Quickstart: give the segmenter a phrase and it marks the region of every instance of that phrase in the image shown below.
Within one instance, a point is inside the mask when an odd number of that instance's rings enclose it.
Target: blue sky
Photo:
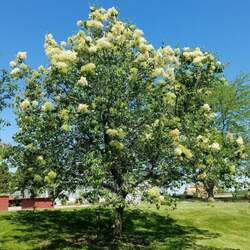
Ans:
[[[107,8],[114,6],[119,9],[121,18],[126,21],[135,23],[139,28],[144,30],[146,38],[156,47],[160,46],[163,42],[172,46],[185,47],[200,47],[207,50],[213,51],[223,63],[228,63],[225,73],[227,78],[232,79],[241,72],[250,72],[250,1],[246,0],[237,1],[233,0],[209,0],[205,1],[197,0],[97,0],[44,0],[40,1],[28,0],[23,1],[17,0],[1,0],[0,29],[1,27],[0,50],[0,67],[8,68],[8,63],[15,55],[17,51],[28,51],[28,63],[35,67],[47,63],[43,48],[44,35],[50,31],[58,41],[64,40],[76,30],[76,21],[80,19],[86,19],[89,11],[89,6],[94,4],[98,6]],[[12,142],[11,138],[17,129],[14,122],[14,116],[10,110],[6,110],[3,115],[13,124],[0,132],[0,137],[5,142]]]

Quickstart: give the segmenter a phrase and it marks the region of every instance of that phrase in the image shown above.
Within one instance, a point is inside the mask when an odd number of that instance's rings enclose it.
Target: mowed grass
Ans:
[[[161,249],[171,249],[175,250],[182,249],[203,249],[207,250],[212,249],[237,249],[250,250],[250,203],[231,203],[217,202],[213,203],[193,202],[179,202],[176,210],[170,210],[166,207],[162,207],[159,211],[152,206],[144,205],[134,208],[127,209],[125,215],[125,220],[124,237],[118,242],[113,240],[112,233],[112,220],[113,216],[111,210],[106,209],[100,210],[96,208],[89,208],[69,210],[31,211],[9,212],[0,213],[0,250],[53,249]]]

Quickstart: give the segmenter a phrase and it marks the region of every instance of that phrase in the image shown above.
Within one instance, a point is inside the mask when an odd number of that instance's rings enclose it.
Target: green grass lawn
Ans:
[[[171,249],[175,250],[182,249],[203,249],[207,250],[212,249],[237,249],[250,250],[250,203],[225,203],[221,202],[211,203],[189,202],[181,202],[177,204],[177,209],[173,211],[163,207],[158,211],[152,206],[142,206],[138,208],[131,208],[126,211],[124,237],[118,244],[112,241],[112,233],[111,221],[112,215],[110,210],[102,210],[100,223],[97,222],[98,215],[98,210],[93,208],[78,209],[72,210],[27,211],[0,213],[0,250],[7,250],[46,249]]]

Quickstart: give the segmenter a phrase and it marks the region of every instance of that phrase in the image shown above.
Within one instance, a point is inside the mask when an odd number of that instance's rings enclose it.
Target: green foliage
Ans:
[[[10,149],[10,148],[8,145],[0,144],[0,194],[9,194],[9,193],[11,190],[11,185],[12,177],[10,171],[9,173],[9,168],[6,159],[8,156]]]
[[[145,200],[152,204],[155,204],[157,209],[159,209],[162,204],[164,204],[165,199],[163,195],[161,195],[160,190],[158,187],[151,187],[153,188],[149,188],[147,191],[146,190],[144,194]]]
[[[4,109],[10,105],[9,99],[10,100],[16,88],[16,86],[10,82],[10,77],[8,73],[4,70],[0,70],[0,114]],[[9,125],[9,123],[0,116],[0,129],[4,126]]]
[[[250,115],[250,94],[249,75],[245,74],[241,74],[236,80],[230,83],[225,80],[224,83],[214,88],[212,93],[208,99],[214,111],[217,112],[216,121],[216,125],[220,130],[228,132],[228,131],[233,132],[242,133],[242,135],[249,137]]]
[[[177,186],[182,182],[194,178],[197,174],[195,166],[203,159],[210,179],[219,178],[232,175],[237,171],[234,161],[244,155],[243,142],[227,142],[222,134],[214,129],[214,114],[205,100],[216,85],[221,85],[224,81],[222,77],[223,66],[211,53],[202,51],[198,48],[174,49],[168,46],[156,49],[143,37],[143,32],[132,25],[119,20],[117,11],[113,8],[106,10],[92,7],[87,21],[78,21],[79,31],[60,44],[56,42],[51,34],[46,35],[44,47],[49,60],[48,68],[41,66],[35,70],[25,64],[26,52],[19,52],[12,64],[11,77],[16,80],[23,78],[25,85],[24,91],[16,97],[15,109],[17,117],[17,123],[20,129],[15,138],[16,144],[12,164],[18,167],[19,182],[22,189],[29,189],[33,196],[46,188],[50,190],[54,197],[63,196],[66,191],[73,191],[80,187],[86,190],[85,197],[93,201],[104,199],[107,205],[111,205],[117,213],[118,222],[114,224],[121,233],[123,211],[147,185],[169,187]],[[148,192],[149,200],[159,206],[161,197],[158,192]],[[200,136],[208,136],[208,143],[204,148],[197,139]]]
[[[213,89],[212,94],[208,97],[208,101],[211,105],[213,109],[216,113],[216,127],[220,130],[227,132],[237,133],[243,136],[245,140],[246,148],[246,157],[242,165],[242,170],[245,175],[249,176],[250,160],[249,162],[250,150],[250,133],[249,135],[250,127],[250,93],[249,74],[240,74],[233,82],[224,81],[224,84],[218,86]]]

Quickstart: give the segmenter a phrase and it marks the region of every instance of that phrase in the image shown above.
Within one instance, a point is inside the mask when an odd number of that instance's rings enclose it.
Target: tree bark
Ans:
[[[215,187],[214,183],[206,183],[208,184],[204,185],[208,196],[207,199],[212,201],[213,199],[214,201],[214,185]]]
[[[115,222],[114,235],[115,239],[120,239],[122,238],[123,228],[124,211],[124,206],[119,206],[119,207],[115,209],[116,216],[115,218]]]

